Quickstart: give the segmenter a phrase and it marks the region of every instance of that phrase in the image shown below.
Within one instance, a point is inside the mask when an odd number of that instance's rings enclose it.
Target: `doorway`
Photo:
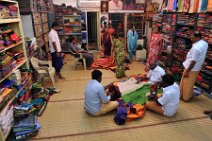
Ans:
[[[87,19],[88,35],[88,49],[91,50],[96,50],[98,49],[98,45],[97,32],[97,12],[87,12]]]

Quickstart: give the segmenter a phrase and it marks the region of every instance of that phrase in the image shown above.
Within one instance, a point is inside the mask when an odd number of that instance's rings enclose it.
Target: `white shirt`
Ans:
[[[161,82],[162,80],[162,78],[161,77],[165,75],[165,71],[163,70],[164,69],[159,66],[155,66],[157,67],[153,70],[150,70],[148,74],[147,75],[148,79],[149,78],[150,83],[154,83],[153,84],[157,82]]]
[[[50,33],[49,31],[49,44],[50,48],[49,48],[51,53],[55,52],[55,50],[53,46],[53,42],[55,42],[57,47],[57,51],[60,52],[61,52],[61,47],[59,37],[57,31],[54,30],[54,29],[51,29]]]
[[[109,10],[122,10],[123,6],[123,2],[120,0],[118,0],[118,4],[117,6],[113,0],[112,0],[110,1],[109,2]]]
[[[174,84],[165,88],[163,88],[163,93],[162,97],[158,99],[158,101],[162,106],[163,111],[164,109],[164,115],[169,116],[173,116],[176,112],[178,108],[180,96],[180,91],[179,87],[175,82]]]
[[[187,70],[189,66],[191,62],[192,61],[196,61],[196,63],[194,67],[193,67],[191,71],[200,71],[202,67],[202,65],[204,62],[206,55],[208,47],[208,43],[203,40],[201,40],[193,44],[192,48],[190,50],[187,54],[186,59],[183,63],[183,65]]]
[[[85,90],[84,97],[85,95],[84,108],[88,113],[92,114],[96,114],[95,113],[99,112],[100,108],[102,103],[108,103],[110,99],[110,96],[107,96],[104,88],[103,85],[96,80],[90,80],[87,85]]]

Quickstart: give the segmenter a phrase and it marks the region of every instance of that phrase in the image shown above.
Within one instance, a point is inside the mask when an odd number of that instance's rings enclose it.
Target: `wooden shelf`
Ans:
[[[81,25],[76,25],[72,24],[74,25],[70,24],[64,24],[64,26],[68,26],[77,27],[81,27]]]
[[[23,42],[24,41],[20,41],[20,42],[12,45],[8,47],[5,47],[5,49],[1,50],[0,53],[8,50],[18,46],[19,44],[20,46]]]
[[[1,83],[6,79],[16,70],[20,67],[25,63],[26,63],[27,60],[22,60],[24,61],[18,62],[18,65],[9,73],[5,76],[3,76],[5,77],[1,79],[0,82]]]
[[[80,17],[80,15],[75,15],[67,14],[62,15],[65,17]]]
[[[13,19],[0,19],[0,24],[7,24],[12,23],[16,23],[20,22],[20,19],[19,18],[15,18]]]
[[[5,2],[17,4],[17,2],[16,1],[8,0],[1,0],[1,2]]]
[[[66,36],[71,35],[81,35],[81,33],[65,33],[65,35],[68,35]]]

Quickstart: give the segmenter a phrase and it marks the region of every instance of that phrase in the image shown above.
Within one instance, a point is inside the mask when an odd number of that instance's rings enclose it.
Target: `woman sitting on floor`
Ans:
[[[67,40],[68,42],[66,44],[67,51],[70,50],[74,52],[75,53],[82,53],[83,58],[87,59],[86,60],[86,65],[88,69],[90,69],[92,62],[93,64],[94,58],[93,54],[89,53],[86,51],[78,47],[77,46],[77,41],[76,37],[72,37]]]

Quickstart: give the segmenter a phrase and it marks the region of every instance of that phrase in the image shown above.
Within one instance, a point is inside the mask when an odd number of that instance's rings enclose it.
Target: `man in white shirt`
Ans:
[[[185,67],[184,71],[180,84],[180,88],[181,98],[182,100],[187,102],[192,98],[193,94],[193,87],[195,83],[197,77],[201,69],[205,59],[208,47],[208,43],[203,40],[202,41],[201,33],[197,31],[191,36],[191,39],[193,43],[193,45],[189,52],[187,54],[186,59],[183,63],[184,69]]]
[[[147,75],[147,76],[149,79],[150,83],[154,84],[162,81],[162,78],[161,77],[165,75],[165,71],[160,66],[156,66],[158,65],[154,62],[151,62],[150,65],[150,70]]]
[[[170,117],[176,114],[178,108],[180,96],[180,91],[179,87],[175,82],[174,84],[174,79],[172,75],[166,74],[162,77],[162,81],[161,85],[163,88],[163,93],[161,97],[159,99],[155,94],[155,98],[154,101],[148,101],[146,104],[147,108],[153,111],[169,117]]]
[[[122,10],[123,6],[123,2],[120,0],[110,0],[109,3],[109,10]]]
[[[61,74],[60,72],[62,68],[63,64],[62,60],[61,47],[59,37],[57,31],[59,28],[59,24],[56,22],[55,21],[52,25],[52,28],[50,32],[49,33],[49,47],[52,57],[52,64],[56,71],[56,73],[59,78],[60,79],[64,79],[64,78]]]
[[[84,107],[85,111],[91,115],[95,116],[99,116],[107,113],[117,108],[119,104],[117,101],[110,101],[112,96],[113,96],[113,93],[111,93],[107,95],[105,91],[106,88],[101,84],[102,78],[102,72],[98,70],[94,70],[93,72],[92,70],[92,80],[89,81],[86,87],[84,95],[85,96]]]

